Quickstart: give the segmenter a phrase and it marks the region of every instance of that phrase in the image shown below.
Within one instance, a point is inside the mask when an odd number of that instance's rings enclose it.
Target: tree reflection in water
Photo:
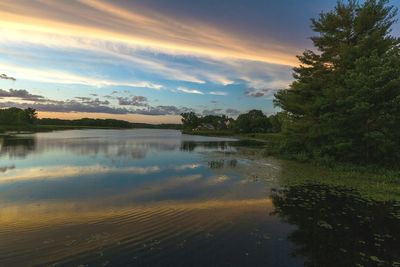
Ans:
[[[400,203],[396,202],[373,201],[362,197],[359,193],[354,190],[341,187],[335,187],[317,184],[303,184],[272,192],[272,197],[275,208],[275,213],[289,223],[297,226],[296,230],[289,235],[288,239],[298,246],[294,254],[305,259],[305,266],[400,266]]]
[[[28,136],[21,137],[2,135],[4,136],[0,136],[0,156],[5,155],[11,157],[18,157],[23,158],[27,156],[27,155],[35,150],[36,146],[36,141],[34,137]]]
[[[190,152],[194,151],[197,147],[199,147],[205,149],[217,149],[223,151],[230,150],[232,146],[233,148],[233,144],[234,143],[225,141],[215,142],[206,142],[186,141],[182,141],[180,149],[183,151]]]

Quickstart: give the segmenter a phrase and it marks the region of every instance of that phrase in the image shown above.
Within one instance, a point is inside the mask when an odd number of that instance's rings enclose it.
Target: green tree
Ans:
[[[186,129],[191,129],[189,130],[196,128],[201,122],[199,117],[193,112],[190,112],[186,113],[182,113],[181,115],[182,117],[181,121],[182,119],[183,128]]]
[[[35,123],[37,119],[37,115],[36,110],[29,108],[23,110],[19,108],[13,107],[5,109],[0,109],[0,124],[3,125],[20,125],[33,124]]]
[[[260,110],[252,110],[247,113],[242,114],[238,116],[238,117],[234,123],[234,128],[239,132],[246,133],[267,132],[270,128],[271,130],[271,125],[267,116],[263,114],[264,113]]]
[[[229,118],[225,115],[217,116],[219,115],[207,115],[201,118],[200,119],[201,123],[210,124],[217,130],[223,130],[227,129],[227,123],[229,120]]]
[[[301,65],[294,69],[294,81],[289,90],[280,91],[276,96],[275,104],[288,113],[290,124],[286,129],[287,133],[281,148],[287,153],[304,153],[311,158],[332,161],[332,160],[375,163],[380,161],[393,162],[400,158],[400,40],[390,35],[391,27],[395,22],[396,9],[385,0],[368,0],[362,3],[352,0],[347,3],[339,2],[333,11],[320,14],[319,19],[312,19],[312,29],[319,34],[311,38],[317,51],[306,50],[299,58]]]
[[[288,112],[279,112],[275,114],[268,117],[271,127],[270,131],[274,133],[282,132],[286,132],[287,124],[290,123],[289,119],[290,119],[287,113]]]
[[[18,125],[31,124],[35,123],[35,122],[37,118],[36,110],[30,108],[24,109],[16,108],[12,107],[14,108],[1,109],[0,112],[0,124],[5,125]]]
[[[36,122],[37,118],[37,114],[36,110],[31,108],[28,108],[24,110],[25,120],[26,123],[30,124],[34,124]]]

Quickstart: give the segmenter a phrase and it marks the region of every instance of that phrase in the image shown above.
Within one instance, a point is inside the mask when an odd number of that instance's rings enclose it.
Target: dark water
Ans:
[[[396,202],[378,202],[365,199],[357,192],[348,188],[332,187],[308,183],[302,185],[286,187],[281,182],[283,165],[279,161],[256,156],[248,151],[257,150],[258,145],[228,139],[181,135],[178,131],[162,130],[82,130],[0,137],[0,266],[390,266],[400,266],[400,205]]]

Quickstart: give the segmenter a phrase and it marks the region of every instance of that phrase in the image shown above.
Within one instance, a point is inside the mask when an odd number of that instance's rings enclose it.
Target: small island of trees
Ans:
[[[183,129],[186,133],[197,133],[208,134],[212,133],[216,134],[220,133],[226,135],[240,133],[276,133],[281,131],[283,122],[285,118],[285,113],[278,113],[274,115],[267,116],[260,110],[253,109],[246,113],[238,115],[237,119],[230,118],[225,115],[212,115],[200,116],[193,113],[195,112],[181,113]]]

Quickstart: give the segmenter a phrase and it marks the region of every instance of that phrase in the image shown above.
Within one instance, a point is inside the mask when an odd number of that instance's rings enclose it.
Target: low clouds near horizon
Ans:
[[[48,99],[43,96],[29,93],[26,89],[10,89],[8,90],[0,89],[0,108],[16,107],[21,108],[26,108],[30,107],[42,112],[52,112],[69,113],[73,112],[90,113],[127,114],[136,114],[154,116],[177,115],[178,117],[181,113],[188,112],[195,112],[199,114],[210,115],[208,114],[218,115],[226,113],[235,116],[239,113],[234,109],[214,109],[213,111],[205,110],[195,110],[191,108],[183,106],[165,105],[161,105],[153,106],[149,104],[147,98],[143,96],[132,96],[128,97],[116,96],[107,99],[101,100],[97,94],[93,97],[83,97],[77,96],[72,99],[60,100]]]

